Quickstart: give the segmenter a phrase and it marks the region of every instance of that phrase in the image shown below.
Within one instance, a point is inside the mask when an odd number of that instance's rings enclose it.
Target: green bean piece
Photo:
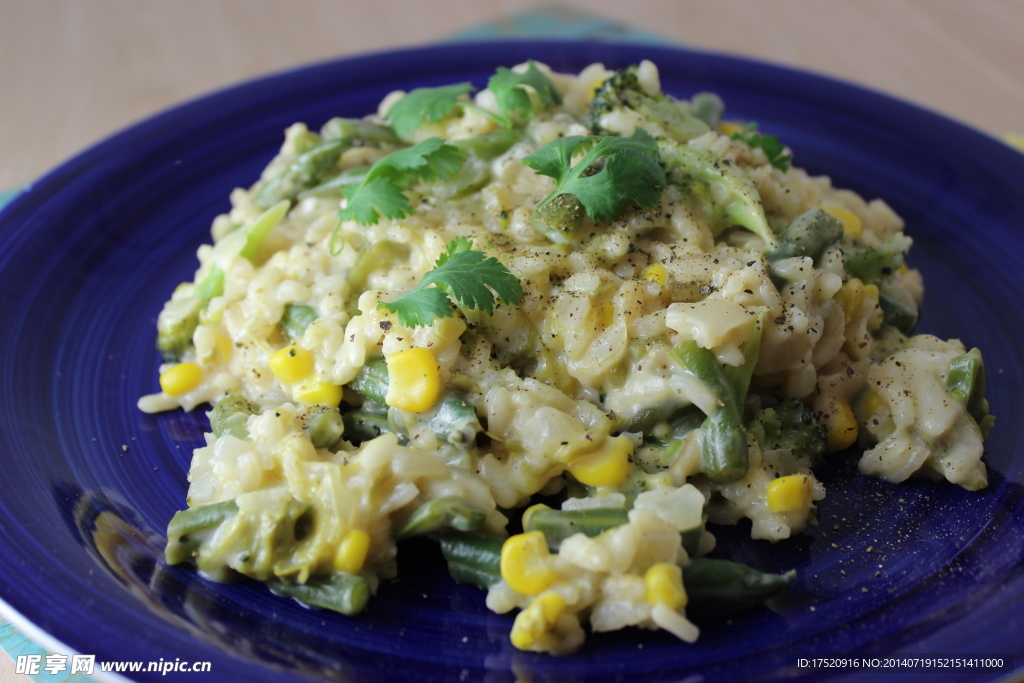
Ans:
[[[501,581],[500,558],[504,539],[476,532],[449,532],[440,537],[441,550],[448,564],[450,575],[457,581],[485,589]]]
[[[494,131],[468,138],[453,141],[450,143],[466,155],[471,155],[483,161],[490,161],[500,156],[517,143],[523,139],[523,133],[515,128],[500,128]]]
[[[378,357],[366,361],[356,377],[348,386],[356,392],[382,406],[386,405],[386,398],[389,381],[387,365],[383,357]]]
[[[178,564],[192,558],[206,532],[218,526],[236,513],[238,508],[233,499],[219,503],[178,511],[172,518],[167,528],[168,543],[165,550],[165,558],[168,564]]]
[[[909,335],[916,324],[918,317],[918,311],[880,288],[879,295],[879,305],[883,313],[883,322],[896,328],[905,334]]]
[[[404,444],[407,440],[405,435],[395,430],[391,425],[386,411],[367,410],[365,408],[348,412],[343,416],[344,432],[350,442],[357,444],[374,439],[385,433],[395,433],[398,437],[399,443]]]
[[[370,166],[364,165],[343,170],[336,174],[327,178],[320,183],[299,193],[296,198],[301,199],[309,197],[339,197],[343,195],[343,188],[357,185],[363,181]]]
[[[683,583],[689,599],[686,609],[688,615],[727,615],[761,605],[765,600],[788,586],[796,577],[795,570],[780,574],[767,574],[742,564],[726,560],[703,558],[692,558],[688,566],[683,569]]]
[[[306,330],[319,316],[318,311],[311,305],[290,303],[285,306],[283,314],[278,326],[282,333],[289,339],[296,339],[302,336]]]
[[[716,94],[712,92],[699,92],[694,94],[690,101],[690,112],[695,116],[706,124],[712,130],[717,130],[724,113],[724,104],[721,98]]]
[[[432,432],[445,441],[457,445],[471,446],[477,435],[482,429],[474,407],[469,401],[465,394],[457,390],[449,390],[444,393],[436,407],[431,412],[424,416]]]
[[[394,533],[395,540],[403,540],[411,537],[424,535],[448,529],[466,532],[475,531],[486,520],[486,514],[483,509],[468,504],[459,496],[449,496],[424,503],[417,508]]]
[[[954,358],[950,363],[947,379],[947,391],[951,397],[967,407],[968,412],[980,426],[988,415],[989,405],[985,398],[986,378],[983,358],[978,348],[972,348],[970,351]]]
[[[733,387],[737,405],[742,409],[745,403],[753,373],[759,359],[761,340],[765,317],[769,309],[764,308],[757,316],[753,329],[743,347],[744,363],[738,367],[730,366],[723,367],[723,371],[730,381]]]
[[[308,411],[305,418],[305,428],[314,447],[333,451],[341,441],[344,431],[343,419],[338,409],[334,407],[320,404],[315,406]]]
[[[700,347],[694,341],[683,341],[673,349],[672,355],[683,371],[704,384],[717,397],[719,408],[704,420],[702,427],[703,439],[701,457],[702,472],[714,483],[729,483],[745,477],[749,467],[746,435],[742,422],[742,411],[732,383],[711,351]]]
[[[231,394],[220,399],[209,414],[212,432],[219,438],[229,434],[241,440],[249,440],[249,434],[246,424],[249,417],[256,414],[256,407],[242,395],[236,394]]]
[[[456,173],[444,180],[438,179],[420,185],[420,190],[424,195],[433,197],[440,201],[455,200],[461,199],[476,193],[490,182],[492,177],[489,163],[470,155],[464,162]]]
[[[291,584],[280,581],[269,582],[268,587],[275,594],[296,599],[304,604],[342,613],[351,616],[360,613],[366,606],[370,597],[370,588],[366,579],[360,575],[337,571],[325,576],[311,578],[304,584]]]
[[[815,208],[801,214],[791,221],[780,236],[779,244],[773,248],[766,249],[764,254],[769,262],[792,257],[811,257],[816,264],[827,248],[838,241],[843,235],[843,222],[824,210]]]
[[[758,235],[772,248],[776,246],[776,238],[767,221],[757,189],[752,182],[730,164],[726,164],[715,154],[709,150],[678,143],[666,138],[658,138],[661,161],[666,170],[669,181],[699,200],[700,207],[719,232],[736,224]],[[718,187],[718,192],[709,191],[712,186]]]
[[[551,241],[557,244],[571,244],[580,226],[585,212],[579,200],[573,194],[562,194],[535,211],[532,222],[533,227]]]
[[[263,183],[253,195],[253,203],[262,208],[267,208],[283,200],[294,200],[301,191],[317,185],[339,160],[343,152],[352,146],[349,139],[326,140],[298,156],[282,171],[276,176]]]
[[[868,247],[861,244],[844,245],[843,252],[844,268],[853,276],[858,278],[866,284],[877,283],[903,266],[912,241],[901,233],[897,234],[885,241],[873,247]]]
[[[537,508],[530,511],[523,519],[524,531],[543,531],[550,550],[557,551],[564,540],[577,533],[582,533],[589,537],[595,537],[608,530],[628,522],[628,511],[621,508],[602,508],[564,511],[560,510]]]
[[[372,123],[361,119],[354,119],[335,117],[323,125],[320,132],[325,140],[355,140],[377,146],[384,144],[406,145],[395,133],[391,127]]]

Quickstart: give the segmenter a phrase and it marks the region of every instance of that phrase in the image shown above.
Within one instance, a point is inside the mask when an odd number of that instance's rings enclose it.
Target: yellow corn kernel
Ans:
[[[419,413],[429,411],[435,404],[441,391],[440,369],[434,356],[429,350],[421,347],[414,347],[389,356],[387,360],[389,384],[385,402],[390,406]]]
[[[657,264],[651,264],[642,272],[642,279],[649,280],[655,282],[664,288],[667,283],[667,272],[663,265]]]
[[[560,594],[551,592],[541,594],[531,602],[529,606],[517,615],[512,628],[510,638],[513,645],[518,649],[527,650],[543,635],[551,630],[566,607],[564,599]]]
[[[854,412],[848,403],[837,403],[827,424],[827,434],[826,453],[832,453],[839,452],[853,445],[858,438],[859,428]]]
[[[869,416],[873,415],[878,412],[887,408],[886,404],[876,392],[868,390],[863,398],[863,406],[865,413]]]
[[[500,561],[501,576],[514,591],[526,595],[536,595],[546,590],[556,583],[558,578],[547,562],[550,555],[544,533],[540,531],[532,531],[509,537],[502,546]]]
[[[767,489],[767,503],[770,510],[776,513],[784,513],[805,510],[809,508],[812,502],[812,486],[810,478],[806,475],[797,474],[782,477],[772,480]]]
[[[629,438],[622,436],[608,438],[600,448],[593,452],[581,456],[574,460],[568,467],[569,472],[580,482],[588,486],[600,487],[618,485],[626,478],[630,470],[630,457],[633,451],[633,443]]]
[[[343,538],[337,549],[333,563],[336,570],[352,573],[358,573],[362,568],[366,559],[370,543],[369,535],[365,531],[358,529],[352,529]]]
[[[167,394],[173,396],[181,396],[196,388],[202,380],[203,372],[199,366],[190,362],[183,362],[169,368],[160,375],[159,382],[161,389]]]
[[[718,126],[718,133],[722,135],[730,136],[736,133],[741,133],[744,129],[744,124],[728,121],[721,121]]]
[[[877,285],[874,284],[864,285],[864,296],[869,299],[877,303],[879,299],[879,290]]]
[[[343,392],[340,386],[324,382],[307,379],[293,389],[293,398],[305,405],[310,405],[324,404],[335,407],[340,404]]]
[[[843,231],[845,236],[857,239],[861,237],[863,227],[862,222],[859,216],[845,207],[831,204],[822,205],[822,209],[840,220],[843,224]]]
[[[646,599],[652,606],[661,604],[675,611],[686,606],[688,599],[682,581],[682,572],[679,566],[665,562],[652,565],[647,571],[644,576]]]
[[[276,377],[282,381],[288,383],[294,382],[304,379],[312,373],[315,363],[313,354],[292,344],[272,354],[268,363],[271,370]]]
[[[842,307],[846,323],[848,324],[861,308],[865,294],[865,288],[861,280],[857,278],[850,278],[837,293],[835,297]]]

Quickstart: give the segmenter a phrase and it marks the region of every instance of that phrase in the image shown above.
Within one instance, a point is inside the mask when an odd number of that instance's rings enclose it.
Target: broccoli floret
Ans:
[[[775,405],[761,408],[755,412],[748,429],[755,437],[763,450],[790,450],[794,456],[815,458],[825,451],[827,433],[825,427],[816,422],[813,412],[796,399],[784,399]]]
[[[645,91],[638,80],[636,65],[618,71],[598,88],[591,104],[591,127],[595,132],[613,133],[628,135],[638,126],[657,136],[667,135],[679,142],[685,142],[707,132],[710,126],[690,111],[687,103],[674,100],[661,92],[651,94]],[[614,122],[610,115],[621,115],[621,122]]]

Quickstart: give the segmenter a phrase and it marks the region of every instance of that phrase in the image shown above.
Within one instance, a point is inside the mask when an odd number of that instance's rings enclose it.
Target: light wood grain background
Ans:
[[[433,42],[480,24],[518,13],[537,5],[509,0],[374,0],[370,2],[315,0],[0,0],[0,189],[24,185],[74,153],[125,126],[173,104],[238,81],[314,61],[358,53]],[[692,46],[760,58],[832,75],[908,99],[998,136],[1014,131],[1024,133],[1024,2],[1013,0],[663,0],[594,1],[564,3]],[[0,681],[28,681],[14,673],[9,659],[0,655]]]

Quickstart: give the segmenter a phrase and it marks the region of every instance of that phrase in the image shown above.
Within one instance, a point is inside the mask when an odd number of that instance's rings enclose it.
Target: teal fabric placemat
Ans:
[[[551,6],[514,14],[508,17],[474,27],[456,34],[440,38],[438,42],[475,41],[533,38],[624,41],[657,44],[673,44],[668,38],[641,30],[574,8],[558,6]],[[61,672],[51,674],[45,671],[46,656],[51,654],[33,642],[11,624],[0,616],[0,648],[16,662],[19,656],[43,656],[38,673],[27,677],[43,683],[89,683],[94,679],[80,674],[70,675],[70,660]],[[0,209],[16,197],[22,190],[18,189],[0,190]]]

